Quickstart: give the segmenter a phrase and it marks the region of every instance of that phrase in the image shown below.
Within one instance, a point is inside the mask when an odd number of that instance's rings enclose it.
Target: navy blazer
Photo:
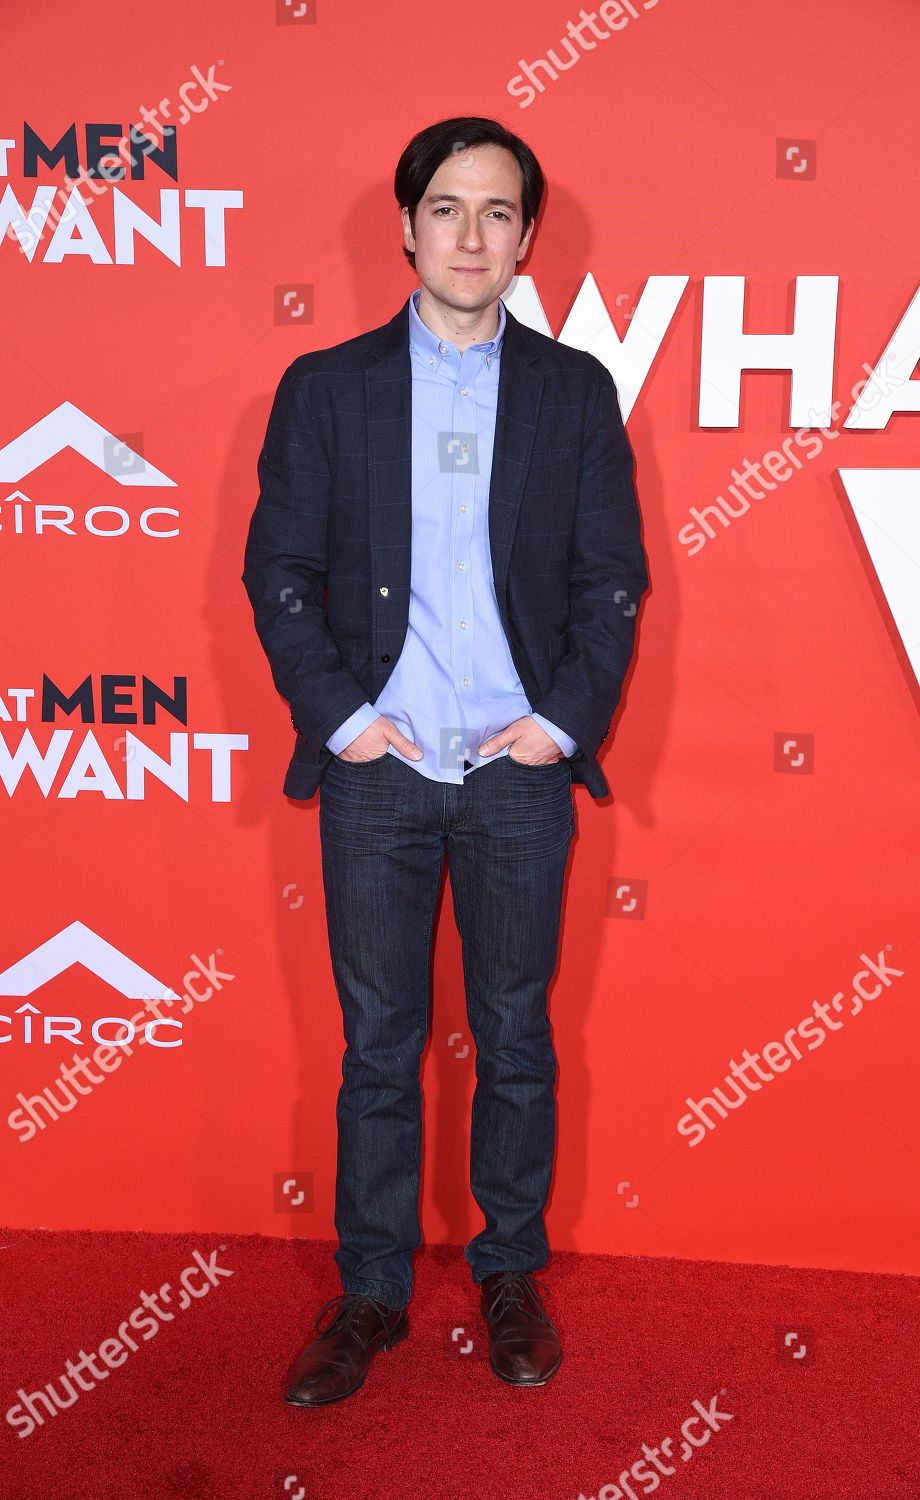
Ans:
[[[277,689],[289,704],[297,739],[282,790],[290,797],[311,798],[332,755],[324,743],[358,706],[379,696],[401,652],[408,628],[411,561],[411,376],[407,303],[388,323],[332,347],[303,354],[286,369],[277,388],[258,464],[260,490],[249,528],[242,576]],[[649,583],[633,476],[633,457],[610,372],[592,354],[561,344],[519,322],[506,307],[489,502],[489,536],[496,598],[514,663],[532,708],[566,731],[580,747],[571,760],[573,777],[597,799],[611,790],[595,755],[607,734],[633,651],[638,604]]]

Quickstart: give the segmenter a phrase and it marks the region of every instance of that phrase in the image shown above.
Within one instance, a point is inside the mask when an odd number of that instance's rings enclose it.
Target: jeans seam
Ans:
[[[429,973],[431,954],[431,943],[434,915],[437,903],[438,889],[440,882],[440,872],[434,885],[427,926],[427,934],[424,946],[425,958],[426,989],[425,1030],[427,1035],[429,1023],[430,999],[430,977]],[[421,1166],[422,1124],[423,1112],[420,1101],[417,1129],[415,1153],[416,1168],[420,1186]],[[420,1227],[419,1239],[416,1248],[420,1246],[423,1240],[423,1234]],[[418,1217],[418,1203],[416,1199],[416,1214]],[[442,864],[443,869],[443,846],[442,849]]]

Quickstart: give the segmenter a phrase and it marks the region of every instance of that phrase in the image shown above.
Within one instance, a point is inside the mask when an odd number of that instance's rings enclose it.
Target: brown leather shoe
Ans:
[[[323,1404],[343,1399],[358,1389],[363,1383],[374,1354],[380,1349],[391,1349],[408,1335],[408,1317],[405,1309],[396,1310],[369,1296],[353,1293],[343,1293],[327,1301],[316,1316],[315,1325],[319,1337],[304,1348],[289,1369],[285,1401],[296,1406]],[[326,1309],[334,1309],[331,1321],[322,1328],[321,1321]]]
[[[490,1342],[490,1365],[494,1372],[508,1382],[521,1385],[541,1385],[547,1382],[558,1369],[562,1359],[562,1349],[558,1334],[542,1306],[543,1295],[527,1272],[500,1272],[486,1276],[481,1284],[480,1306],[488,1327]]]

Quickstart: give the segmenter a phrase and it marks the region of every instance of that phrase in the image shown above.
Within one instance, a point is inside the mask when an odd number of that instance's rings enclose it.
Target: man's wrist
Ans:
[[[537,713],[532,713],[531,716],[534,720],[557,744],[565,757],[569,758],[577,752],[578,748],[577,742],[571,738],[568,734],[542,715]]]
[[[376,719],[380,716],[378,712],[368,701],[352,713],[326,741],[326,746],[332,753],[337,754],[346,747]]]

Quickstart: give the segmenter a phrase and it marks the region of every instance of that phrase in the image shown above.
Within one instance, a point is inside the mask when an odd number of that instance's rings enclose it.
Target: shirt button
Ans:
[[[388,587],[382,586],[380,589],[380,594],[385,597],[388,596]]]
[[[464,397],[469,394],[468,389],[469,388],[463,387],[460,390],[459,394]]]
[[[461,571],[465,570],[465,564],[462,560],[457,563],[457,571]]]
[[[463,685],[468,687],[469,683],[469,678],[464,676],[463,681]]]
[[[461,513],[466,513],[467,509],[466,504],[461,504],[459,508]]]
[[[435,364],[435,360],[432,356],[428,361],[429,366],[434,366]]]
[[[460,628],[464,630],[468,628],[468,622],[465,620],[460,620]]]
[[[448,345],[443,342],[439,344],[439,351],[443,354],[448,352]]]

